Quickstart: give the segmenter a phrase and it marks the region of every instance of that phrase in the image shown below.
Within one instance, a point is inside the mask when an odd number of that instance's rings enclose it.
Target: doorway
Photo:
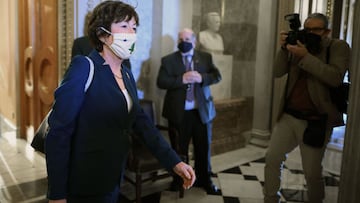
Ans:
[[[36,129],[51,107],[53,100],[53,93],[58,84],[58,8],[58,4],[56,0],[28,0],[26,1],[18,1],[19,39],[19,82],[20,114],[18,122],[20,138],[27,140],[31,140],[33,135],[34,129]]]

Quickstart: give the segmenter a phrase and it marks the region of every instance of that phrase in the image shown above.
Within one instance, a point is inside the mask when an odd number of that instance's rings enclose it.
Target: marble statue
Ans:
[[[221,21],[220,15],[216,12],[208,12],[205,17],[207,28],[204,30],[199,32],[199,46],[200,50],[208,52],[214,54],[223,54],[224,48],[223,40],[221,35],[218,32],[220,27]]]

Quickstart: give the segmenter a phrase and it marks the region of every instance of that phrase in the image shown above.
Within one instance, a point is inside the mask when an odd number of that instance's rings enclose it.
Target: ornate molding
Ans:
[[[73,36],[74,28],[74,4],[72,0],[66,0],[62,1],[59,1],[58,10],[59,8],[59,17],[58,26],[59,34],[58,38],[59,48],[58,52],[59,54],[59,62],[58,66],[59,72],[59,80],[61,79],[68,65],[71,58],[71,49],[74,38]]]
[[[333,0],[327,0],[326,5],[326,9],[325,13],[327,17],[328,16],[329,19],[332,19],[333,11]]]

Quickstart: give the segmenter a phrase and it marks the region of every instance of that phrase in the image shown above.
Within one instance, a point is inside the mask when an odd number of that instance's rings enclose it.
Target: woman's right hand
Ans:
[[[189,189],[194,183],[196,178],[195,173],[192,167],[189,165],[183,162],[179,162],[173,169],[175,173],[179,175],[183,180],[183,188],[185,189]]]

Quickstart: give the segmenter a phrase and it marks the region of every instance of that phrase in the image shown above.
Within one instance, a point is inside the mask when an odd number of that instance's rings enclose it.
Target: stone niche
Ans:
[[[247,141],[246,137],[244,137],[244,132],[251,130],[252,126],[253,114],[253,98],[244,98],[228,99],[215,101],[215,105],[217,114],[213,122],[213,129],[212,144],[211,148],[212,152],[212,155],[215,155],[238,149],[244,147]]]

